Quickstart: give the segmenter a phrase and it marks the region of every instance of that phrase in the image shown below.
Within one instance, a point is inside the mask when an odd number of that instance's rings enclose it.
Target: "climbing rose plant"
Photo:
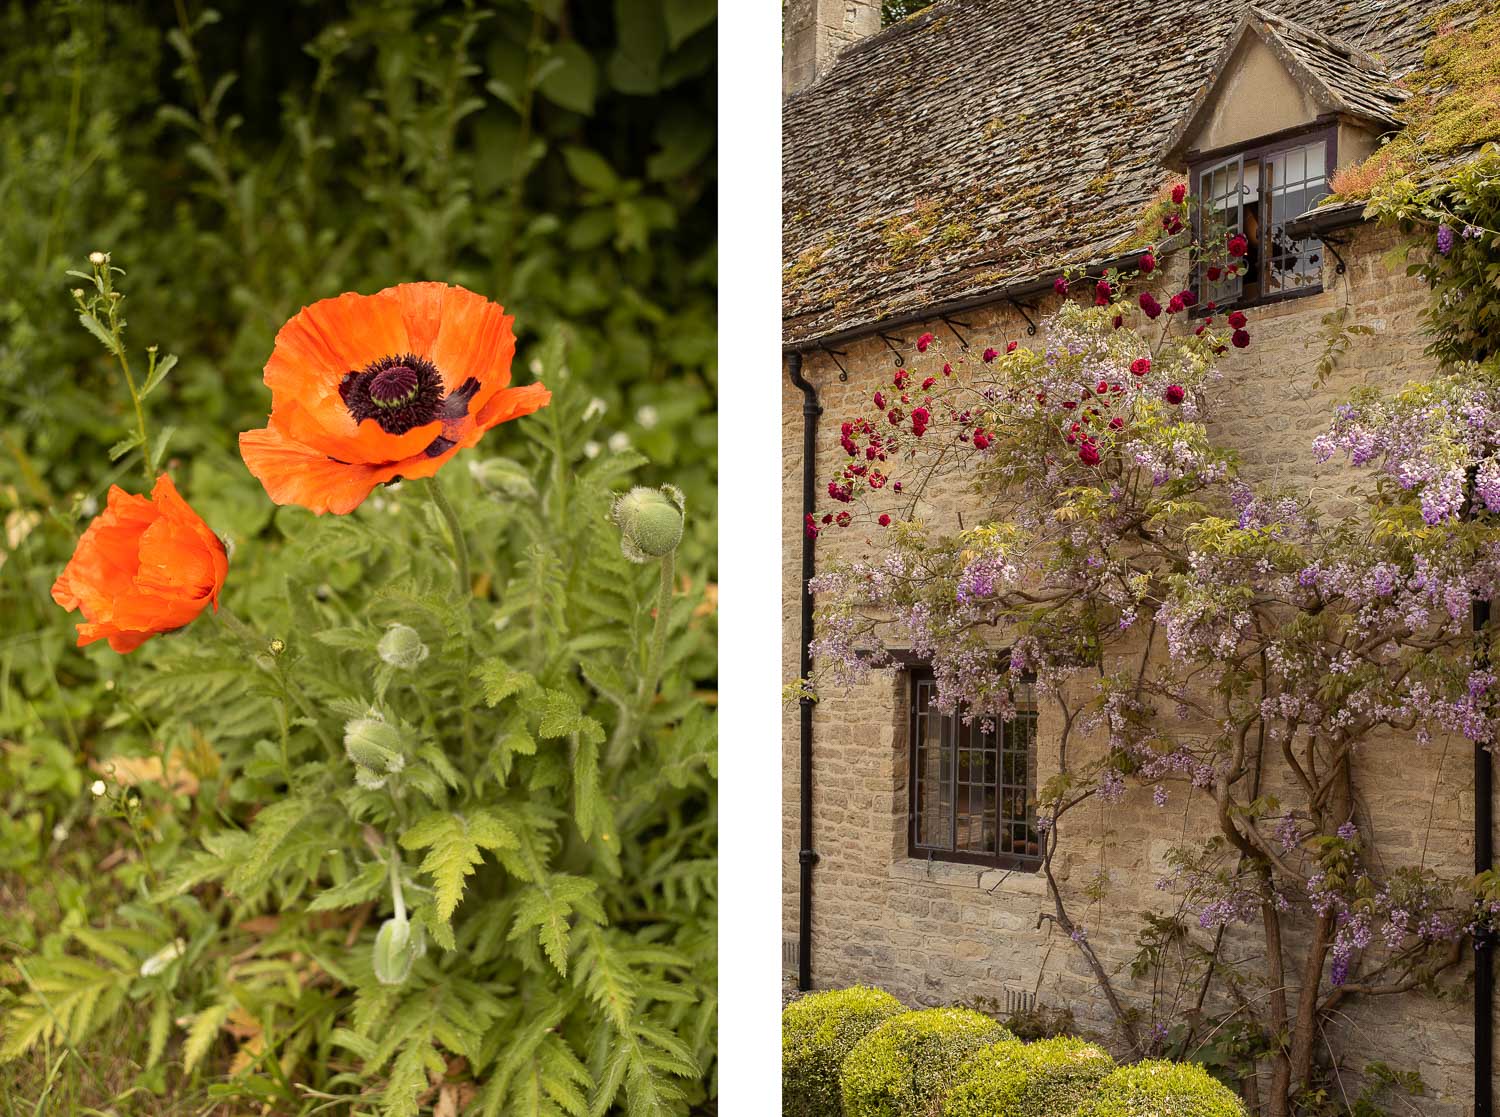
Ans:
[[[828,482],[829,512],[808,517],[807,533],[856,532],[870,557],[829,563],[813,583],[820,621],[813,651],[823,685],[848,685],[891,663],[892,647],[931,660],[941,708],[984,723],[1012,715],[1018,681],[1033,681],[1060,756],[1035,805],[1051,919],[1080,950],[1132,1049],[1193,1055],[1212,1030],[1241,1037],[1247,1092],[1256,1092],[1255,1071],[1270,1072],[1264,1112],[1282,1117],[1318,1083],[1323,1027],[1351,999],[1429,988],[1457,975],[1466,941],[1496,908],[1467,884],[1377,857],[1360,795],[1361,746],[1393,730],[1422,750],[1439,734],[1491,741],[1490,633],[1471,633],[1471,601],[1500,589],[1500,534],[1483,513],[1500,508],[1500,369],[1472,365],[1386,395],[1364,390],[1335,411],[1308,455],[1349,466],[1365,492],[1333,509],[1248,479],[1211,431],[1222,401],[1220,362],[1252,343],[1245,314],[1185,316],[1196,296],[1143,289],[1158,261],[1147,251],[1133,272],[1058,278],[1061,307],[1042,323],[1039,342],[951,352],[932,334],[918,340],[919,360],[871,395],[871,409],[840,428],[847,461]],[[1177,897],[1176,912],[1146,918],[1136,976],[1173,969],[1187,980],[1156,980],[1148,1008],[1128,1007],[1054,877],[1054,859],[1075,811],[1089,802],[1120,803],[1135,786],[1161,809],[1190,797],[1210,802],[1217,824],[1201,843],[1175,848],[1161,888]],[[1224,964],[1224,937],[1261,936],[1260,973]],[[941,530],[926,518],[933,498],[964,492],[962,530]],[[1226,234],[1217,255],[1196,252],[1200,269],[1235,267],[1244,240]],[[1233,1010],[1212,1023],[1199,1011],[1214,989]],[[1101,900],[1107,875],[1084,890]],[[1169,207],[1192,207],[1179,190]]]

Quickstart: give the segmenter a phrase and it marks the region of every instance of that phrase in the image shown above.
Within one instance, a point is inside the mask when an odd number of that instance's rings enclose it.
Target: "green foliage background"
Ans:
[[[714,4],[693,0],[294,3],[116,3],[75,0],[0,7],[0,400],[0,914],[0,1096],[77,1113],[90,1106],[154,1115],[260,1103],[273,1112],[423,1113],[452,1096],[479,1113],[684,1113],[712,1106],[714,991],[713,627],[715,424]],[[417,485],[406,484],[340,520],[272,507],[235,452],[237,432],[263,424],[270,400],[259,376],[277,327],[309,301],[417,278],[460,282],[517,315],[519,381],[544,373],[557,402],[533,420],[497,429],[443,472],[475,556],[477,595],[465,611],[446,598],[447,538]],[[132,427],[130,403],[108,354],[76,323],[66,272],[98,249],[124,268],[130,346],[158,345],[181,361],[148,402],[179,489],[233,548],[225,602],[255,630],[237,635],[210,616],[127,657],[73,647],[73,621],[47,595],[90,509],[114,482],[140,490],[139,455],[107,456]],[[660,700],[639,709],[655,571],[625,563],[606,515],[610,490],[627,480],[681,485],[689,511]],[[354,784],[338,741],[345,719],[376,704],[410,737],[418,837]],[[405,852],[415,910],[436,943],[396,994],[369,981],[368,947],[382,912],[376,868],[401,836],[435,839]],[[199,783],[191,796],[159,779],[93,799],[87,786],[111,758],[151,758]],[[404,691],[374,655],[384,625],[414,625],[434,652]],[[498,452],[532,479],[509,497],[483,493],[464,467]],[[148,976],[141,964],[178,939],[185,953]],[[484,845],[447,840],[478,811]]]

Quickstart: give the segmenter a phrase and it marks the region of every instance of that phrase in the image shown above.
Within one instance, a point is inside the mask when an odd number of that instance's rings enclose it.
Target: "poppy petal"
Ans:
[[[350,512],[366,498],[375,485],[396,475],[400,469],[377,467],[367,464],[337,462],[314,449],[291,441],[274,426],[242,433],[239,439],[241,454],[249,470],[262,484],[275,504],[298,504],[319,515],[330,511],[340,515]]]
[[[286,400],[274,405],[268,424],[277,428],[291,441],[321,452],[326,456],[347,462],[369,464],[385,464],[408,457],[422,449],[441,433],[443,424],[439,419],[399,435],[386,433],[373,418],[360,423],[352,435],[334,434],[318,423],[312,414],[296,400]]]
[[[308,409],[319,425],[332,434],[353,437],[356,425],[338,390],[345,373],[359,370],[382,357],[406,351],[409,347],[399,299],[393,287],[370,296],[348,293],[312,304],[290,319],[277,334],[273,351],[264,369],[264,379],[276,402],[295,399]]]
[[[513,318],[505,314],[501,306],[463,288],[451,287],[445,293],[440,327],[432,347],[431,358],[441,373],[448,391],[452,392],[472,378],[480,384],[480,391],[471,404],[471,413],[478,410],[493,392],[509,384],[511,361],[516,347],[512,328]]]

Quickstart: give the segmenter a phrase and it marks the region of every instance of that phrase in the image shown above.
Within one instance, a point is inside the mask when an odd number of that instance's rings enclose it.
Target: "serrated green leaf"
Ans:
[[[562,976],[566,976],[568,960],[568,937],[571,929],[570,920],[576,913],[597,923],[605,922],[603,910],[594,895],[597,889],[596,882],[567,874],[550,874],[535,882],[523,892],[518,903],[510,938],[514,940],[533,930],[548,959]]]
[[[167,354],[156,361],[148,376],[140,392],[143,399],[150,394],[166,377],[177,364],[178,359],[175,355]]]
[[[78,314],[79,320],[86,330],[96,338],[111,355],[119,356],[119,350],[113,337],[107,328],[90,312],[83,311]]]
[[[519,843],[515,833],[492,809],[482,809],[468,815],[440,812],[428,814],[402,834],[399,844],[407,850],[428,849],[419,869],[433,878],[435,890],[435,909],[438,919],[445,923],[449,921],[463,894],[465,877],[472,874],[482,861],[482,849],[496,850],[517,848]]]

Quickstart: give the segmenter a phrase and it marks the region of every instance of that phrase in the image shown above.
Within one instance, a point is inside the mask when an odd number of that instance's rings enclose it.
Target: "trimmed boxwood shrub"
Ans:
[[[1071,1113],[1116,1067],[1111,1057],[1099,1046],[1071,1037],[1058,1037],[1027,1044],[1007,1040],[982,1049],[961,1066],[942,1105],[942,1117],[1054,1117]]]
[[[889,1019],[859,1041],[844,1061],[841,1076],[844,1117],[925,1117],[934,1111],[960,1065],[983,1047],[1015,1037],[990,1018],[974,1010],[962,1008],[938,1008],[905,1013]]]
[[[783,1117],[838,1117],[842,1110],[840,1068],[849,1051],[868,1033],[889,1018],[906,1012],[905,1005],[889,994],[876,988],[857,986],[852,988],[810,994],[785,1007],[782,1017],[783,1059]]]
[[[1246,1117],[1240,1100],[1227,1088],[1196,1065],[1149,1060],[1118,1069],[1102,1080],[1097,1090],[1077,1108],[1075,1117]]]

